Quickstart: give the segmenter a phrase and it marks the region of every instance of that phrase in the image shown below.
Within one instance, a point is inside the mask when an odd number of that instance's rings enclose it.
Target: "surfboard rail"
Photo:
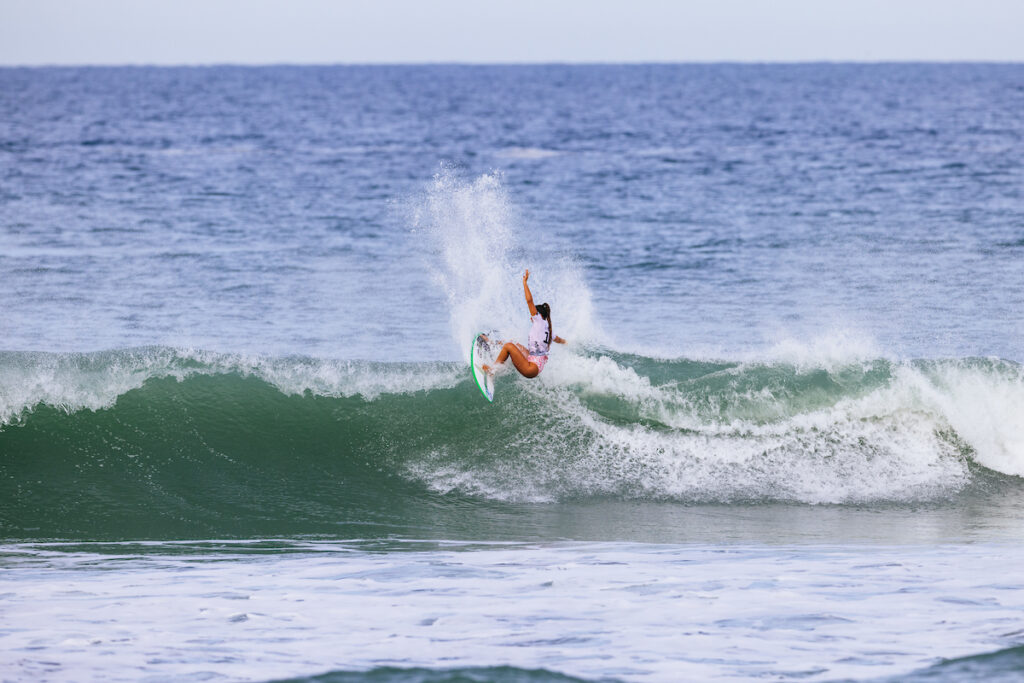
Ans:
[[[471,346],[471,353],[470,366],[471,372],[477,387],[484,396],[489,402],[493,402],[494,398],[494,380],[493,376],[482,369],[482,365],[488,360],[494,360],[484,356],[484,350],[488,345],[480,339],[486,334],[481,332],[474,336]]]

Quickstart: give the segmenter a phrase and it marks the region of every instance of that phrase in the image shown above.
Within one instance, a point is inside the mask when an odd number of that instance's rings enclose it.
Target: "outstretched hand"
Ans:
[[[523,282],[526,283],[529,277],[529,271],[530,270],[526,269],[523,278]]]

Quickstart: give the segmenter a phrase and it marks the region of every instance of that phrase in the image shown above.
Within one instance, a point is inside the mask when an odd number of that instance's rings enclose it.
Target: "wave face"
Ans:
[[[452,532],[483,509],[510,509],[507,505],[608,500],[754,504],[768,502],[875,504],[942,501],[994,481],[1015,483],[1024,473],[1024,370],[1017,363],[988,359],[905,361],[879,359],[829,362],[664,360],[592,349],[573,353],[560,348],[538,381],[501,376],[494,405],[482,400],[461,363],[383,364],[296,358],[263,358],[155,348],[88,354],[0,353],[0,492],[4,537],[166,538],[298,534],[355,534],[374,525],[427,535],[440,526]]]

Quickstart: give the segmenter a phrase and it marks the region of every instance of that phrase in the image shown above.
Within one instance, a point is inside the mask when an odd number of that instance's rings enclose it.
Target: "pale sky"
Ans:
[[[977,61],[1024,61],[1024,0],[354,0],[0,0],[0,65],[157,64],[313,64],[458,62],[465,63],[606,62]]]

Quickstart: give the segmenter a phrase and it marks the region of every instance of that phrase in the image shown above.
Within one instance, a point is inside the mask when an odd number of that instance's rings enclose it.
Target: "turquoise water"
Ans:
[[[910,65],[0,69],[0,530],[0,663],[10,680],[285,680],[366,681],[1009,680],[1020,665],[1020,539],[1024,530],[1024,170],[1024,69],[1015,65]],[[535,300],[551,302],[554,333],[567,338],[537,380],[500,375],[494,404],[482,400],[467,369],[470,340],[481,330],[520,340],[528,329],[520,275],[529,267]]]

